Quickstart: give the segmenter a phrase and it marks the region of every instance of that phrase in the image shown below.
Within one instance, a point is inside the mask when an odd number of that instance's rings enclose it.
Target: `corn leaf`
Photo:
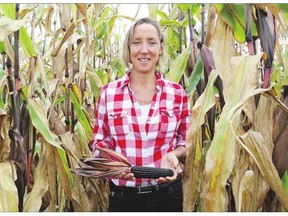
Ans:
[[[233,169],[235,161],[235,147],[236,141],[231,130],[239,124],[239,116],[242,112],[237,111],[237,118],[230,122],[232,108],[249,95],[250,92],[257,87],[257,79],[250,78],[258,75],[258,71],[257,66],[262,55],[258,55],[256,56],[251,56],[233,57],[230,62],[231,66],[230,70],[231,78],[230,76],[232,82],[229,89],[227,89],[230,100],[225,104],[224,108],[215,128],[215,134],[206,156],[206,161],[204,171],[204,181],[203,190],[201,194],[201,199],[204,211],[227,211],[227,199],[228,199],[225,186],[228,179]]]
[[[25,27],[21,27],[19,30],[19,37],[20,43],[24,50],[27,56],[30,57],[34,56],[35,57],[37,55],[34,49],[34,47],[32,41],[27,32]],[[14,4],[0,4],[0,10],[9,18],[15,20],[16,13],[15,10]]]
[[[92,91],[95,98],[98,98],[99,94],[100,96],[100,91],[101,87],[103,87],[102,81],[101,80],[94,69],[90,66],[88,66],[87,74],[88,76]]]
[[[36,167],[35,172],[38,175],[35,175],[34,183],[31,192],[27,194],[28,195],[24,197],[24,211],[27,212],[39,212],[42,203],[42,199],[48,190],[49,184],[48,185],[47,172],[47,163],[45,162],[45,158],[42,157]]]
[[[44,139],[43,145],[41,145],[41,152],[39,149],[40,155],[40,156],[44,158],[46,163],[47,173],[47,178],[49,186],[50,201],[49,206],[44,210],[47,211],[56,212],[57,204],[57,200],[56,202],[57,196],[57,176],[56,167],[55,148],[51,145],[49,145]],[[46,149],[45,150],[45,151],[42,150]]]
[[[202,148],[202,144],[201,133],[202,135],[201,127],[204,123],[206,114],[211,108],[215,103],[215,93],[213,85],[218,75],[217,71],[213,70],[208,81],[207,86],[204,91],[195,103],[192,109],[191,116],[192,121],[193,119],[193,124],[191,124],[187,133],[186,147],[187,149],[187,155],[185,163],[186,165],[184,168],[183,189],[184,201],[183,205],[184,211],[192,211],[199,193],[200,189],[200,185],[202,173],[202,154],[201,150]]]
[[[6,47],[4,42],[2,41],[0,41],[0,53],[6,53]]]
[[[10,142],[9,144],[10,139],[8,135],[8,132],[10,128],[9,120],[9,116],[8,115],[5,111],[0,108],[0,161],[4,161],[9,159],[10,147]],[[0,104],[1,106],[1,102]]]
[[[283,176],[282,179],[282,183],[284,191],[286,196],[288,197],[288,171],[286,171]]]
[[[191,75],[188,79],[189,79],[189,85],[187,87],[186,91],[188,96],[192,94],[191,93],[195,91],[196,87],[200,80],[202,75],[203,67],[203,61],[201,57],[201,55],[197,60],[197,61]]]
[[[0,195],[1,193],[0,200],[0,212],[18,212],[18,192],[15,183],[14,183],[17,178],[16,169],[15,165],[14,164],[7,161],[5,162],[0,162],[0,174],[1,178],[0,185]]]
[[[288,208],[288,196],[285,195],[284,189],[283,189],[281,180],[275,167],[271,159],[271,157],[269,151],[267,147],[263,142],[264,141],[263,136],[259,133],[255,131],[249,131],[241,137],[239,138],[242,140],[241,144],[247,146],[250,152],[256,160],[259,168],[263,176],[266,181],[270,186],[272,190],[276,193],[278,198],[285,209],[287,212]]]
[[[28,99],[28,106],[29,112],[32,122],[33,125],[40,133],[47,142],[58,148],[61,148],[59,144],[56,141],[57,138],[55,134],[52,133],[49,127],[49,123],[47,118],[46,115],[47,115],[44,110],[45,110],[40,100],[36,98],[37,99]]]
[[[59,149],[55,155],[57,171],[58,174],[60,179],[61,185],[63,188],[70,201],[72,202],[76,212],[82,211],[81,210],[82,208],[80,203],[77,198],[73,195],[72,190],[72,189],[74,186],[72,174],[67,165],[66,156],[65,152],[63,151],[59,151]]]
[[[13,20],[8,18],[4,16],[3,15],[0,19],[0,25],[1,29],[0,36],[0,41],[2,42],[5,38],[6,37],[12,33],[19,30],[25,23],[25,20]]]
[[[170,70],[166,78],[167,79],[174,82],[179,83],[183,74],[185,71],[188,59],[189,59],[190,51],[191,53],[190,47],[188,47],[178,56],[177,57],[173,62]]]
[[[240,43],[244,43],[245,41],[245,20],[244,5],[242,4],[218,4],[214,5],[216,6],[219,16],[232,28],[235,36],[235,39]],[[252,31],[253,35],[257,35],[257,33],[255,23],[252,23]]]
[[[75,111],[79,121],[83,126],[84,127],[88,138],[91,139],[92,137],[92,127],[89,120],[89,116],[85,114],[85,112],[82,108],[75,95],[73,91],[71,91],[70,94],[70,98],[72,102],[74,105]]]

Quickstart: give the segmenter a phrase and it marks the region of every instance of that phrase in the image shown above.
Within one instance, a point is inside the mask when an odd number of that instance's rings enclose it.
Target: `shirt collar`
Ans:
[[[130,83],[131,70],[128,70],[122,78],[122,85],[120,87],[122,88]],[[155,71],[156,81],[156,85],[159,86],[163,86],[164,84],[163,75],[157,70]]]

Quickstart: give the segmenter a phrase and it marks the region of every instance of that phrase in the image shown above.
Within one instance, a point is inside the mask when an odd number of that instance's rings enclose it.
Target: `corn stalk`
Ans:
[[[95,103],[104,84],[122,76],[125,72],[125,68],[121,62],[120,50],[121,40],[113,31],[119,19],[133,21],[142,5],[138,4],[138,10],[132,17],[119,13],[115,5],[105,4],[75,4],[41,4],[21,5],[17,20],[14,4],[0,4],[1,14],[0,21],[4,24],[0,33],[0,51],[6,55],[2,61],[4,73],[0,69],[0,142],[1,176],[3,180],[0,185],[0,211],[49,211],[53,212],[80,211],[107,211],[108,199],[107,180],[89,178],[76,175],[70,171],[77,168],[80,157],[90,158],[91,154],[88,143],[91,138],[94,119]],[[288,35],[280,29],[287,29],[287,9],[278,4],[256,5],[251,4],[251,19],[251,32],[258,55],[246,57],[245,32],[245,12],[243,4],[197,4],[149,4],[150,15],[160,22],[166,39],[167,55],[163,68],[163,73],[167,79],[184,84],[191,99],[192,115],[187,144],[188,153],[184,173],[184,211],[280,211],[287,210],[287,185],[285,155],[278,153],[285,150],[284,142],[286,131],[279,119],[284,119],[287,108],[279,99],[281,95],[281,88],[287,84],[286,67],[285,46],[280,46],[280,36],[276,34],[275,53],[278,57],[273,60],[269,88],[260,89],[264,62],[263,50],[255,21],[255,12],[261,10],[269,10],[277,20],[276,24],[283,37]],[[9,154],[16,153],[8,144],[22,139],[26,149],[21,160],[25,162],[27,153],[28,161],[23,169],[19,169],[18,162],[9,161]],[[208,16],[202,28],[202,47],[197,48],[198,36],[195,24],[205,12]],[[17,95],[21,119],[19,133],[9,129],[12,125],[14,130],[15,95]],[[216,114],[212,119],[216,127],[208,126],[207,113],[212,107],[216,107]],[[207,78],[200,93],[196,92],[197,84],[204,79],[204,73]],[[19,57],[14,56],[17,38],[19,29]],[[187,39],[184,30],[180,39],[178,29],[188,29],[192,30]],[[15,181],[27,180],[23,195],[23,185],[17,188]],[[18,71],[21,83],[14,80],[12,70]],[[16,173],[26,168],[27,175],[20,179]],[[235,41],[244,49],[239,53],[235,48]],[[279,114],[274,122],[273,113],[277,106]],[[180,7],[183,15],[179,21],[177,15]],[[257,107],[253,99],[256,94],[259,99]],[[223,88],[218,86],[218,80],[222,80]],[[195,58],[191,62],[191,52]],[[20,60],[18,68],[16,60]]]

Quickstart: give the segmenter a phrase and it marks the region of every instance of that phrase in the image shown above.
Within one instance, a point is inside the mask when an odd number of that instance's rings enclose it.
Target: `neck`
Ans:
[[[142,74],[144,73],[138,73],[134,71],[133,70],[130,77],[131,85],[136,86],[146,87],[149,86],[155,86],[156,82],[156,77],[154,72],[148,73]]]

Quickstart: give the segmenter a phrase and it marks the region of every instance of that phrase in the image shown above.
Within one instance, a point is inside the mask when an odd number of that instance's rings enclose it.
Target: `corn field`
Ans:
[[[183,176],[184,212],[267,212],[288,210],[288,127],[288,68],[288,4],[178,4],[148,4],[149,17],[158,20],[165,36],[165,63],[160,69],[165,77],[184,86],[190,99],[192,112],[187,144],[187,155]],[[123,40],[120,33],[114,32],[120,19],[131,23],[137,15],[120,14],[116,4],[97,3],[93,4],[19,4],[0,4],[0,49],[1,53],[0,66],[0,212],[107,212],[109,187],[106,180],[85,178],[70,171],[78,167],[80,158],[92,157],[88,144],[92,136],[96,101],[103,85],[120,77],[126,72],[121,56]],[[139,4],[139,10],[145,4]]]

